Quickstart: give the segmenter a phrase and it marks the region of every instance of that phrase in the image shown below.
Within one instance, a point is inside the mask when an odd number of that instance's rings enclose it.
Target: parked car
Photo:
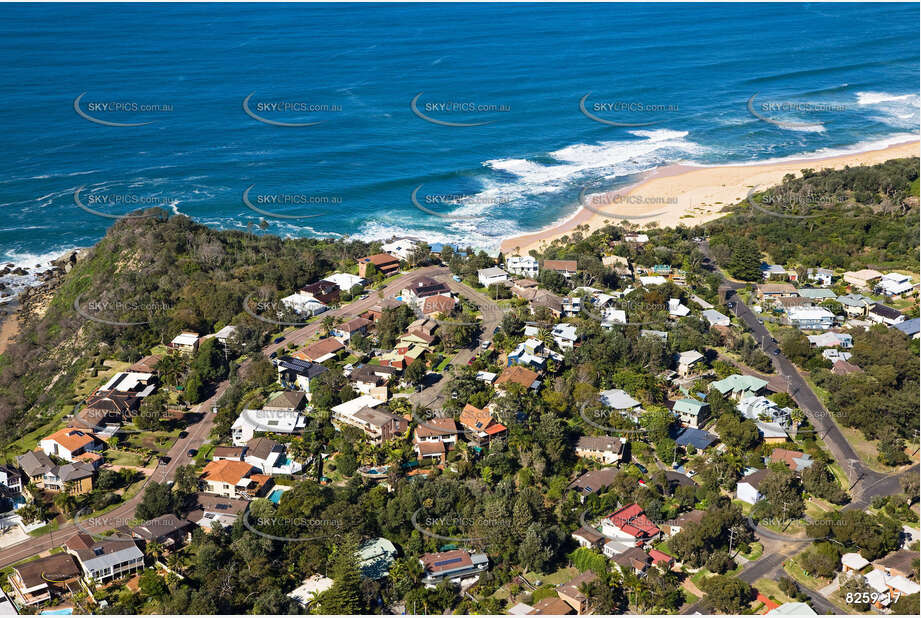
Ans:
[[[187,437],[188,436],[188,432],[183,430],[178,434],[178,439],[183,439]]]
[[[187,456],[190,457],[194,457],[197,453],[197,449],[189,449],[187,452]]]
[[[461,282],[462,281],[461,277],[458,276],[453,274],[452,279],[457,282]]]
[[[273,340],[273,344],[277,344],[283,342],[285,339],[284,335],[279,337],[277,337]]]
[[[774,349],[773,354],[773,355],[777,356],[780,355],[781,352],[780,349]]]

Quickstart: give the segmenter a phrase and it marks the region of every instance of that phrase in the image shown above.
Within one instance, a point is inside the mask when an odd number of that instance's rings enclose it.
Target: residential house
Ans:
[[[284,445],[265,437],[251,439],[247,442],[243,462],[257,469],[262,473],[270,476],[277,475],[289,475],[296,474],[302,470],[302,465],[288,458],[286,454],[286,449]]]
[[[765,302],[779,298],[797,296],[797,289],[792,284],[786,283],[765,283],[757,286],[757,297],[761,302]]]
[[[711,327],[716,326],[724,326],[728,327],[731,323],[731,319],[727,316],[713,309],[707,309],[702,312],[702,317],[709,323]]]
[[[26,476],[26,484],[31,483],[42,489],[44,481],[44,475],[55,467],[54,462],[42,450],[28,451],[24,455],[17,456],[17,462],[20,468]]]
[[[602,492],[612,484],[619,471],[617,467],[606,467],[596,470],[591,470],[582,474],[568,485],[567,489],[575,491],[580,495],[580,499],[583,503],[587,497],[593,494]]]
[[[74,496],[88,494],[93,490],[94,484],[95,468],[93,464],[80,461],[53,467],[44,474],[42,486],[47,490],[67,493]]]
[[[584,587],[589,585],[597,580],[599,576],[593,571],[587,570],[567,582],[557,587],[557,591],[558,597],[570,606],[579,615],[590,613],[591,604],[590,597],[583,592]]]
[[[365,279],[369,278],[368,270],[370,264],[378,272],[385,276],[389,276],[398,272],[400,267],[400,259],[386,253],[380,253],[358,259],[358,272],[359,276]]]
[[[690,314],[690,309],[682,303],[680,299],[674,298],[668,300],[668,308],[670,317],[684,317]]]
[[[311,399],[311,380],[326,372],[327,368],[320,363],[285,355],[272,360],[277,369],[280,383],[287,388],[294,388],[304,392],[308,401]]]
[[[753,376],[733,374],[722,380],[714,381],[707,387],[711,390],[716,390],[724,396],[737,401],[753,396],[760,395],[765,389],[769,382]]]
[[[644,287],[652,287],[656,286],[663,285],[668,282],[665,277],[658,275],[652,275],[650,276],[642,276],[638,277],[640,284]]]
[[[524,367],[518,366],[512,366],[504,369],[495,383],[495,387],[505,389],[507,384],[515,383],[526,389],[535,389],[539,387],[538,374]]]
[[[538,260],[534,257],[529,255],[527,256],[512,256],[506,257],[505,266],[505,270],[513,274],[528,277],[537,277],[539,273],[539,265]]]
[[[316,300],[325,305],[331,305],[339,302],[340,290],[338,285],[330,281],[322,280],[307,285],[300,289],[302,293],[312,296]]]
[[[846,553],[841,556],[842,570],[843,573],[858,573],[871,563],[863,557],[860,553],[854,552],[849,553]]]
[[[686,377],[692,374],[696,365],[701,361],[705,359],[704,355],[696,350],[689,350],[676,355],[677,365],[677,371],[680,376]]]
[[[410,261],[414,252],[421,244],[419,240],[411,238],[396,238],[391,241],[382,244],[381,249],[384,253],[397,257],[401,260],[406,261]]]
[[[444,579],[459,580],[483,572],[488,568],[489,560],[485,553],[471,553],[463,549],[455,549],[449,551],[434,553],[425,553],[419,559],[423,569],[423,582],[427,584],[436,584]]]
[[[617,510],[603,520],[601,532],[607,537],[617,541],[625,542],[634,545],[638,543],[648,543],[661,536],[661,531],[647,516],[642,508],[637,503],[632,503]]]
[[[673,408],[673,412],[678,416],[679,422],[688,427],[699,428],[706,421],[709,411],[709,404],[707,403],[688,398],[683,398],[675,402]]]
[[[449,287],[444,283],[427,276],[421,276],[414,280],[412,283],[402,290],[401,297],[403,302],[415,308],[421,308],[423,302],[426,298],[437,295],[446,296],[450,296],[451,292]]]
[[[170,551],[174,551],[192,539],[191,535],[194,524],[190,521],[171,514],[165,514],[147,521],[131,529],[130,533],[132,537],[141,542],[143,547],[150,543],[156,543]]]
[[[324,303],[318,300],[311,294],[302,291],[298,291],[281,299],[282,305],[289,309],[299,316],[316,316],[328,310],[328,306]]]
[[[212,453],[212,459],[215,461],[227,460],[238,461],[243,461],[244,454],[246,450],[246,446],[216,446]]]
[[[355,286],[364,287],[368,281],[356,275],[348,273],[337,273],[332,275],[325,277],[324,281],[330,282],[336,285],[341,292],[350,292]]]
[[[905,316],[896,309],[880,303],[875,303],[868,313],[868,317],[871,321],[889,326],[893,326],[905,321]]]
[[[636,421],[642,413],[641,403],[621,389],[610,389],[599,393],[600,402],[607,407],[616,410],[622,415]]]
[[[451,295],[440,295],[428,296],[422,301],[421,311],[425,316],[447,315],[452,312],[457,302]]]
[[[114,391],[118,393],[129,393],[139,398],[145,397],[153,393],[156,388],[157,380],[156,375],[152,373],[130,372],[119,372],[113,375],[98,391]]]
[[[596,549],[601,547],[606,539],[600,532],[593,528],[584,526],[575,531],[571,535],[581,547]]]
[[[46,455],[58,457],[69,462],[75,461],[76,457],[86,452],[100,450],[102,446],[93,433],[71,428],[64,428],[40,440],[40,447]]]
[[[831,286],[834,278],[834,272],[831,270],[823,268],[807,268],[807,279],[810,281],[815,282],[819,285],[824,287]]]
[[[895,599],[921,592],[921,586],[903,576],[890,576],[880,569],[874,569],[865,575],[865,581],[871,590],[879,594],[875,599],[871,598],[871,602],[878,610],[889,606]]]
[[[488,410],[477,408],[468,403],[464,407],[458,420],[465,431],[465,436],[473,443],[481,446],[488,443],[493,439],[506,436],[508,432],[507,427],[502,424],[495,421]]]
[[[908,336],[914,339],[918,339],[921,331],[921,319],[917,318],[913,318],[896,324],[893,327]]]
[[[385,298],[373,306],[360,316],[370,320],[373,322],[377,322],[383,314],[384,310],[392,310],[402,305],[402,303],[392,298]]]
[[[90,431],[99,430],[103,433],[112,433],[104,430],[110,426],[116,429],[123,422],[128,422],[135,416],[140,407],[141,399],[134,393],[125,393],[112,390],[98,389],[86,399],[85,404],[73,420]]]
[[[574,345],[578,341],[577,326],[566,323],[555,324],[550,334],[559,348],[563,350],[573,349]]]
[[[626,439],[622,437],[618,438],[610,436],[581,436],[576,445],[575,452],[578,457],[583,457],[601,462],[608,465],[619,463],[624,457],[626,446]]]
[[[812,465],[814,463],[810,455],[801,452],[780,448],[775,448],[771,453],[769,459],[770,463],[782,463],[788,466],[789,469],[795,472],[801,472]]]
[[[354,337],[359,335],[363,336],[367,334],[367,329],[373,323],[369,320],[361,317],[357,317],[338,325],[329,331],[331,335],[345,344],[349,344]]]
[[[183,331],[171,340],[167,345],[168,350],[172,352],[176,352],[187,355],[192,355],[197,351],[200,337],[198,333],[190,331]]]
[[[84,574],[85,579],[96,584],[103,584],[138,572],[144,568],[144,555],[134,541],[118,539],[104,539],[94,538],[84,533],[78,533],[65,542],[64,547],[67,552],[76,558]]]
[[[623,236],[624,242],[628,243],[639,244],[643,244],[649,241],[649,236],[646,234],[627,234]]]
[[[787,312],[788,319],[792,325],[803,330],[822,330],[830,328],[835,324],[835,317],[832,312],[822,307],[806,306],[790,307]]]
[[[540,370],[545,369],[547,360],[552,359],[558,362],[562,362],[564,356],[549,349],[541,340],[531,337],[521,343],[512,351],[507,355],[507,366],[517,365],[530,366]]]
[[[210,532],[215,525],[222,527],[231,527],[238,517],[243,514],[248,506],[248,501],[199,492],[195,494],[195,504],[191,511],[186,515],[186,519],[199,526],[206,532]]]
[[[234,338],[238,330],[238,327],[233,325],[226,325],[220,329],[215,333],[204,336],[204,339],[208,339],[213,338],[217,339],[219,343],[226,346],[229,341]]]
[[[370,395],[381,401],[385,401],[389,398],[386,384],[399,372],[396,368],[383,365],[374,365],[366,364],[353,369],[348,377],[353,386],[356,391],[364,395]]]
[[[625,310],[612,307],[609,307],[604,309],[602,316],[601,326],[606,329],[610,329],[615,325],[627,325],[627,316]]]
[[[815,302],[813,299],[799,296],[793,296],[791,297],[786,297],[778,298],[773,301],[775,305],[780,307],[785,312],[789,312],[790,309],[798,307],[809,307],[814,306]]]
[[[338,352],[345,349],[345,345],[338,339],[334,337],[326,337],[316,342],[297,352],[293,356],[294,358],[309,361],[312,363],[322,363],[328,360],[335,358]]]
[[[259,433],[295,434],[299,432],[306,427],[306,418],[299,410],[290,410],[244,409],[237,418],[231,428],[232,434],[232,439],[234,446],[244,446]]]
[[[559,273],[568,279],[578,272],[578,265],[576,260],[544,260],[543,267],[544,270],[551,270]]]
[[[837,302],[842,305],[848,317],[855,318],[865,317],[870,309],[875,303],[874,299],[858,294],[847,294],[836,298]]]
[[[868,290],[872,288],[874,282],[882,277],[882,273],[871,269],[864,269],[857,271],[849,271],[844,273],[842,277],[845,282],[854,287]]]
[[[561,297],[562,315],[566,317],[571,317],[579,314],[582,309],[582,298],[577,296],[573,297]]]
[[[759,490],[762,483],[769,473],[768,469],[761,469],[742,478],[737,484],[736,493],[736,497],[744,502],[753,505],[763,497]]]
[[[848,375],[856,373],[862,373],[863,371],[860,367],[849,362],[843,359],[839,359],[834,361],[831,372],[837,375]]]
[[[873,562],[874,568],[881,570],[888,576],[910,578],[914,577],[914,569],[913,564],[915,560],[918,560],[918,553],[908,550],[898,550],[878,559]]]
[[[262,407],[263,410],[273,412],[295,412],[304,410],[307,401],[305,392],[299,391],[281,391],[270,395]]]
[[[826,332],[819,335],[809,335],[807,338],[812,346],[818,348],[822,348],[839,347],[845,349],[849,349],[853,347],[853,339],[852,335],[846,333],[832,332]]]
[[[40,604],[69,594],[69,584],[76,583],[81,575],[81,570],[70,553],[58,553],[22,563],[12,567],[8,579],[15,599],[21,606],[31,606]]]
[[[404,418],[393,414],[388,411],[374,409],[383,402],[367,394],[346,402],[332,408],[334,425],[350,425],[362,430],[372,443],[380,444],[405,433],[408,428],[408,421]]]
[[[318,596],[331,588],[335,583],[333,579],[324,576],[320,574],[314,574],[304,579],[301,585],[285,595],[297,602],[305,609],[310,607],[316,600]]]
[[[671,570],[675,563],[674,557],[660,550],[654,548],[649,550],[649,556],[653,565],[664,570]]]
[[[674,439],[678,446],[685,447],[692,446],[699,451],[704,450],[717,441],[717,437],[705,431],[691,427],[684,427],[677,431]]]
[[[434,418],[420,422],[414,431],[414,450],[419,458],[423,460],[427,458],[436,459],[441,463],[445,463],[446,453],[455,447],[457,440],[458,428],[453,418]]]
[[[652,559],[644,550],[639,547],[631,547],[625,551],[610,557],[619,568],[622,574],[626,574],[632,571],[638,575],[644,574],[652,563]]]
[[[564,615],[568,615],[573,613],[573,609],[564,601],[558,597],[545,597],[535,603],[533,607],[528,613],[528,615],[549,615],[553,616]]]
[[[876,285],[875,291],[886,296],[895,297],[903,297],[908,295],[918,286],[912,282],[911,276],[893,272],[882,276],[882,277]]]
[[[683,513],[679,515],[674,519],[667,522],[663,527],[664,535],[670,538],[681,531],[690,524],[699,524],[706,514],[705,510],[696,509]]]
[[[496,284],[503,284],[509,280],[509,274],[504,270],[498,267],[491,267],[483,269],[479,269],[477,273],[479,282],[481,286],[486,287]]]
[[[4,465],[0,464],[0,491],[8,497],[13,498],[17,496],[21,493],[23,487],[22,482],[22,475],[17,469],[12,466]]]
[[[127,371],[131,372],[146,373],[156,373],[156,369],[157,365],[161,359],[160,355],[151,354],[142,358],[130,366]]]
[[[228,498],[249,500],[261,496],[272,483],[271,477],[258,473],[256,468],[249,463],[237,461],[224,460],[222,461],[212,461],[207,464],[199,478],[203,483],[205,492]]]
[[[765,280],[796,280],[797,275],[795,271],[788,271],[784,266],[775,264],[771,265],[762,262],[760,268],[762,275]]]
[[[357,554],[358,566],[364,578],[376,581],[388,576],[390,567],[395,560],[398,554],[397,550],[393,543],[384,537],[377,537],[366,541],[359,546]]]

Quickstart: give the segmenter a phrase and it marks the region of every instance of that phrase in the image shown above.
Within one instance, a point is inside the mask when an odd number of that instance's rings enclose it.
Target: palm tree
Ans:
[[[71,493],[72,489],[66,486],[65,489],[53,497],[53,502],[60,512],[66,516],[70,516],[77,508],[77,502],[75,498]]]
[[[154,562],[158,561],[162,555],[165,550],[164,546],[156,540],[152,540],[146,544],[145,550],[145,556],[152,557]]]

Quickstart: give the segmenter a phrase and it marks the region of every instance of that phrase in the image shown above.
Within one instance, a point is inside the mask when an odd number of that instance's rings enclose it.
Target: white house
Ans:
[[[347,273],[336,273],[325,278],[324,280],[331,282],[338,286],[341,291],[349,291],[356,285],[364,287],[366,280],[359,276]]]
[[[632,243],[636,243],[640,244],[648,242],[649,238],[647,234],[628,234],[623,236],[624,242]]]
[[[301,464],[295,462],[286,456],[286,450],[284,445],[265,437],[251,439],[247,442],[244,457],[245,462],[267,475],[294,474],[300,472],[302,468]]]
[[[614,324],[619,324],[623,325],[627,323],[627,316],[625,311],[621,309],[608,308],[603,311],[601,326],[604,328],[611,328]]]
[[[909,293],[916,287],[910,276],[893,272],[882,276],[877,284],[876,289],[878,292],[887,296],[903,296]]]
[[[794,306],[787,310],[788,319],[792,325],[804,330],[823,330],[829,328],[834,325],[834,314],[830,311],[822,307],[806,306]]]
[[[282,304],[299,315],[315,316],[324,312],[328,309],[327,305],[317,300],[312,294],[303,291],[299,291],[280,300]]]
[[[834,274],[832,270],[821,268],[809,268],[807,271],[807,279],[817,283],[821,286],[826,287],[831,285],[833,280]]]
[[[677,355],[678,374],[683,377],[689,375],[695,365],[705,358],[704,355],[696,350],[688,350]]]
[[[93,433],[71,428],[64,428],[40,440],[40,447],[47,456],[55,456],[72,463],[76,457],[86,452],[100,450],[101,445],[96,439]]]
[[[413,253],[420,243],[417,240],[408,238],[399,238],[387,243],[382,244],[381,249],[383,253],[392,255],[404,261],[409,261]]]
[[[668,281],[662,276],[658,275],[652,275],[650,276],[640,276],[639,280],[642,286],[646,287],[662,285]]]
[[[171,340],[171,342],[166,346],[170,349],[186,354],[194,354],[198,347],[199,335],[198,333],[188,331],[184,331]]]
[[[702,312],[702,317],[708,321],[711,327],[714,326],[729,326],[731,322],[729,317],[713,309],[707,309]]]
[[[749,504],[753,505],[764,497],[759,490],[761,484],[767,476],[769,472],[766,468],[755,472],[743,478],[738,482],[736,492],[737,498]]]
[[[508,272],[519,275],[532,278],[537,277],[539,273],[539,261],[534,257],[529,255],[527,256],[510,256],[506,258],[505,264],[505,268]]]
[[[619,412],[635,421],[638,419],[641,412],[642,414],[641,403],[633,398],[622,389],[609,389],[611,390],[602,391],[599,395],[602,404]]]
[[[480,284],[484,287],[489,287],[490,285],[503,283],[509,280],[509,276],[506,271],[498,267],[492,267],[484,269],[478,269],[478,279]]]
[[[578,338],[577,329],[575,325],[565,323],[561,323],[554,326],[551,335],[559,348],[564,350],[573,348]]]
[[[668,300],[669,315],[673,317],[682,317],[686,316],[690,313],[690,309],[686,306],[681,303],[680,299],[673,299]]]
[[[807,337],[811,345],[819,348],[840,347],[846,349],[853,347],[853,338],[850,334],[831,332],[826,332],[819,335],[809,335]]]
[[[295,433],[306,426],[306,418],[298,411],[275,409],[271,410],[263,409],[256,410],[252,409],[244,409],[231,427],[234,446],[244,446],[254,437],[256,432],[264,432],[286,434]]]

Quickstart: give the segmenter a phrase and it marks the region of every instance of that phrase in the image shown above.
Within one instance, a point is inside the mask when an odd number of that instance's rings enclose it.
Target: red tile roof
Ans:
[[[634,503],[622,508],[614,512],[608,518],[613,524],[626,534],[638,538],[648,538],[660,533],[660,529],[646,516],[642,508],[638,504]]]

